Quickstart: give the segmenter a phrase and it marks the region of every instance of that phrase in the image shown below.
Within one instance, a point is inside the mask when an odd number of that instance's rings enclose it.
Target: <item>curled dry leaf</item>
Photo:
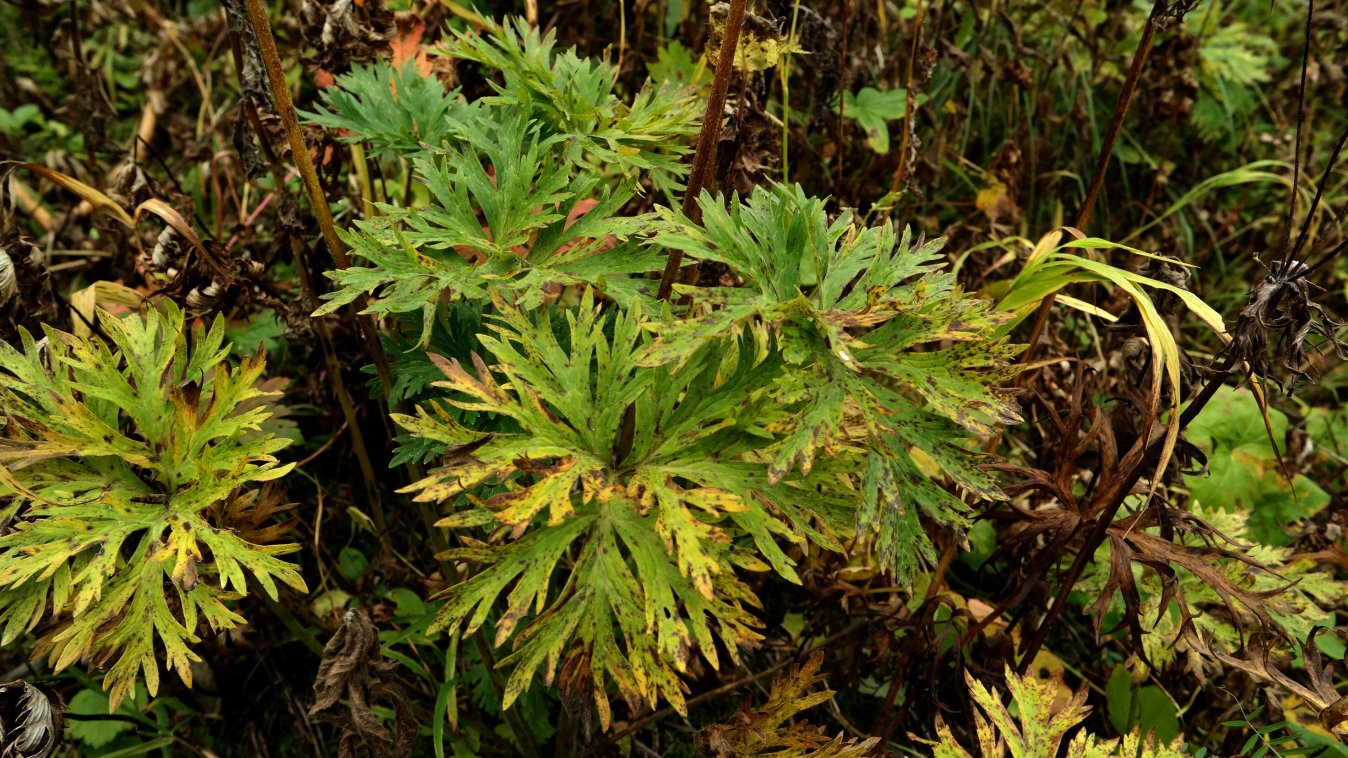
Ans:
[[[65,705],[58,694],[20,680],[0,684],[0,754],[8,758],[46,758],[54,753],[63,731],[63,713]]]
[[[134,228],[134,223],[130,214],[105,193],[68,175],[39,164],[23,163],[20,167],[45,178],[65,189],[74,193],[87,202],[96,210],[105,211],[129,228]]]
[[[1243,671],[1257,679],[1278,684],[1315,709],[1323,726],[1341,740],[1348,740],[1348,697],[1338,692],[1333,674],[1336,664],[1340,666],[1339,676],[1348,660],[1325,662],[1316,639],[1325,627],[1314,627],[1304,642],[1298,639],[1309,684],[1303,684],[1285,673],[1270,659],[1276,647],[1277,638],[1269,634],[1253,636],[1246,648],[1246,657],[1230,656],[1214,646],[1211,652],[1223,663]],[[1341,631],[1335,631],[1341,642],[1348,642],[1348,635]]]
[[[306,41],[313,46],[313,52],[306,61],[331,74],[342,74],[353,64],[375,60],[388,50],[388,40],[395,30],[393,14],[379,0],[360,2],[353,0],[306,0],[301,4],[300,25]]]
[[[1269,357],[1269,333],[1277,333],[1282,355],[1282,366],[1297,379],[1311,379],[1310,375],[1302,366],[1306,360],[1305,343],[1312,331],[1320,334],[1341,357],[1348,356],[1348,347],[1337,336],[1338,323],[1332,319],[1324,307],[1310,298],[1313,285],[1308,278],[1314,268],[1294,259],[1288,263],[1276,262],[1268,268],[1265,278],[1250,292],[1247,305],[1242,309],[1232,330],[1233,339],[1228,348],[1230,357],[1247,365],[1251,375],[1269,377],[1272,372]]]
[[[382,660],[377,629],[363,610],[353,609],[347,611],[340,628],[327,644],[314,686],[316,701],[310,710],[310,715],[321,715],[344,725],[339,754],[343,758],[357,756],[357,739],[362,740],[375,758],[398,758],[409,755],[417,734],[417,727],[408,698],[394,679],[399,664]],[[392,737],[371,711],[371,703],[378,699],[386,700],[396,714]],[[349,719],[334,713],[343,696],[348,700]]]
[[[16,339],[18,327],[33,329],[56,314],[56,307],[44,252],[24,236],[0,212],[0,339],[11,341]]]

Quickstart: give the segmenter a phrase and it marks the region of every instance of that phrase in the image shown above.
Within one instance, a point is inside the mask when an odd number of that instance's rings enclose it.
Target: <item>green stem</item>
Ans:
[[[380,215],[373,201],[374,196],[366,154],[362,145],[358,143],[351,145],[351,157],[361,194],[364,217],[368,219]]]
[[[789,125],[791,112],[790,107],[789,82],[791,54],[789,47],[779,65],[779,71],[781,82],[783,116],[782,121],[782,179],[784,183],[790,181],[789,160]],[[798,20],[801,0],[796,0],[794,7],[788,43],[794,43],[797,34]]]

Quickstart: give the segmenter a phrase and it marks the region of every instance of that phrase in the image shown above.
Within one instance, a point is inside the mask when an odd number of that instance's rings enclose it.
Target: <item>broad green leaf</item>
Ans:
[[[121,734],[133,728],[133,724],[127,721],[117,720],[76,720],[72,719],[69,724],[70,736],[92,749],[102,748],[113,741]],[[96,690],[84,689],[76,693],[67,706],[69,713],[80,715],[97,716],[105,716],[110,712],[108,696]]]
[[[875,153],[886,154],[890,150],[889,122],[904,118],[907,105],[907,93],[905,89],[878,90],[871,87],[865,87],[854,94],[849,91],[844,93],[843,115],[854,120],[867,132],[867,144]]]
[[[1207,458],[1207,472],[1185,476],[1185,483],[1193,497],[1206,507],[1248,512],[1251,535],[1262,544],[1276,546],[1287,544],[1291,539],[1287,531],[1303,519],[1312,517],[1330,502],[1330,495],[1305,475],[1297,474],[1289,481],[1278,461],[1287,427],[1286,415],[1275,409],[1268,409],[1269,425],[1267,429],[1256,398],[1249,391],[1221,388],[1190,425],[1187,438],[1204,450]],[[1273,440],[1279,442],[1276,452],[1270,439],[1270,428]]]

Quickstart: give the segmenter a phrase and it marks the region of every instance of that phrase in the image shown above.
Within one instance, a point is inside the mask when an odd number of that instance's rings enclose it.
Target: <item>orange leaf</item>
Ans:
[[[432,73],[432,68],[425,51],[420,48],[420,42],[425,30],[425,22],[418,22],[405,31],[400,28],[398,32],[389,43],[392,53],[392,61],[395,67],[401,70],[409,60],[415,60],[418,72],[424,77],[429,77]]]

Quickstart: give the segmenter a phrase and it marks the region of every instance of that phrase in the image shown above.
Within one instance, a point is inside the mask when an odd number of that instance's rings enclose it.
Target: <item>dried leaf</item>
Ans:
[[[356,740],[361,740],[376,758],[402,758],[410,754],[417,735],[417,725],[409,699],[394,677],[400,664],[382,659],[377,630],[363,609],[349,609],[343,619],[342,625],[325,646],[324,655],[314,685],[316,700],[309,713],[342,724],[344,728],[340,751],[342,758],[356,755]],[[390,704],[396,714],[392,736],[371,711],[371,706],[380,698]],[[348,717],[337,714],[339,700],[347,699]]]
[[[19,166],[50,180],[61,187],[74,193],[92,205],[97,210],[105,211],[129,228],[134,229],[135,224],[130,214],[105,193],[72,177],[39,164],[24,163]]]
[[[20,680],[0,684],[0,754],[8,758],[46,758],[54,754],[62,739],[64,704],[57,692]]]
[[[825,657],[820,651],[804,664],[778,677],[772,682],[767,703],[756,707],[746,702],[726,723],[703,727],[694,738],[697,755],[709,758],[731,758],[741,756],[772,756],[776,758],[862,758],[880,743],[878,736],[863,740],[845,738],[841,733],[830,739],[822,729],[798,720],[788,724],[797,714],[828,701],[835,693],[826,689],[813,690],[824,683],[824,677],[817,674]]]

